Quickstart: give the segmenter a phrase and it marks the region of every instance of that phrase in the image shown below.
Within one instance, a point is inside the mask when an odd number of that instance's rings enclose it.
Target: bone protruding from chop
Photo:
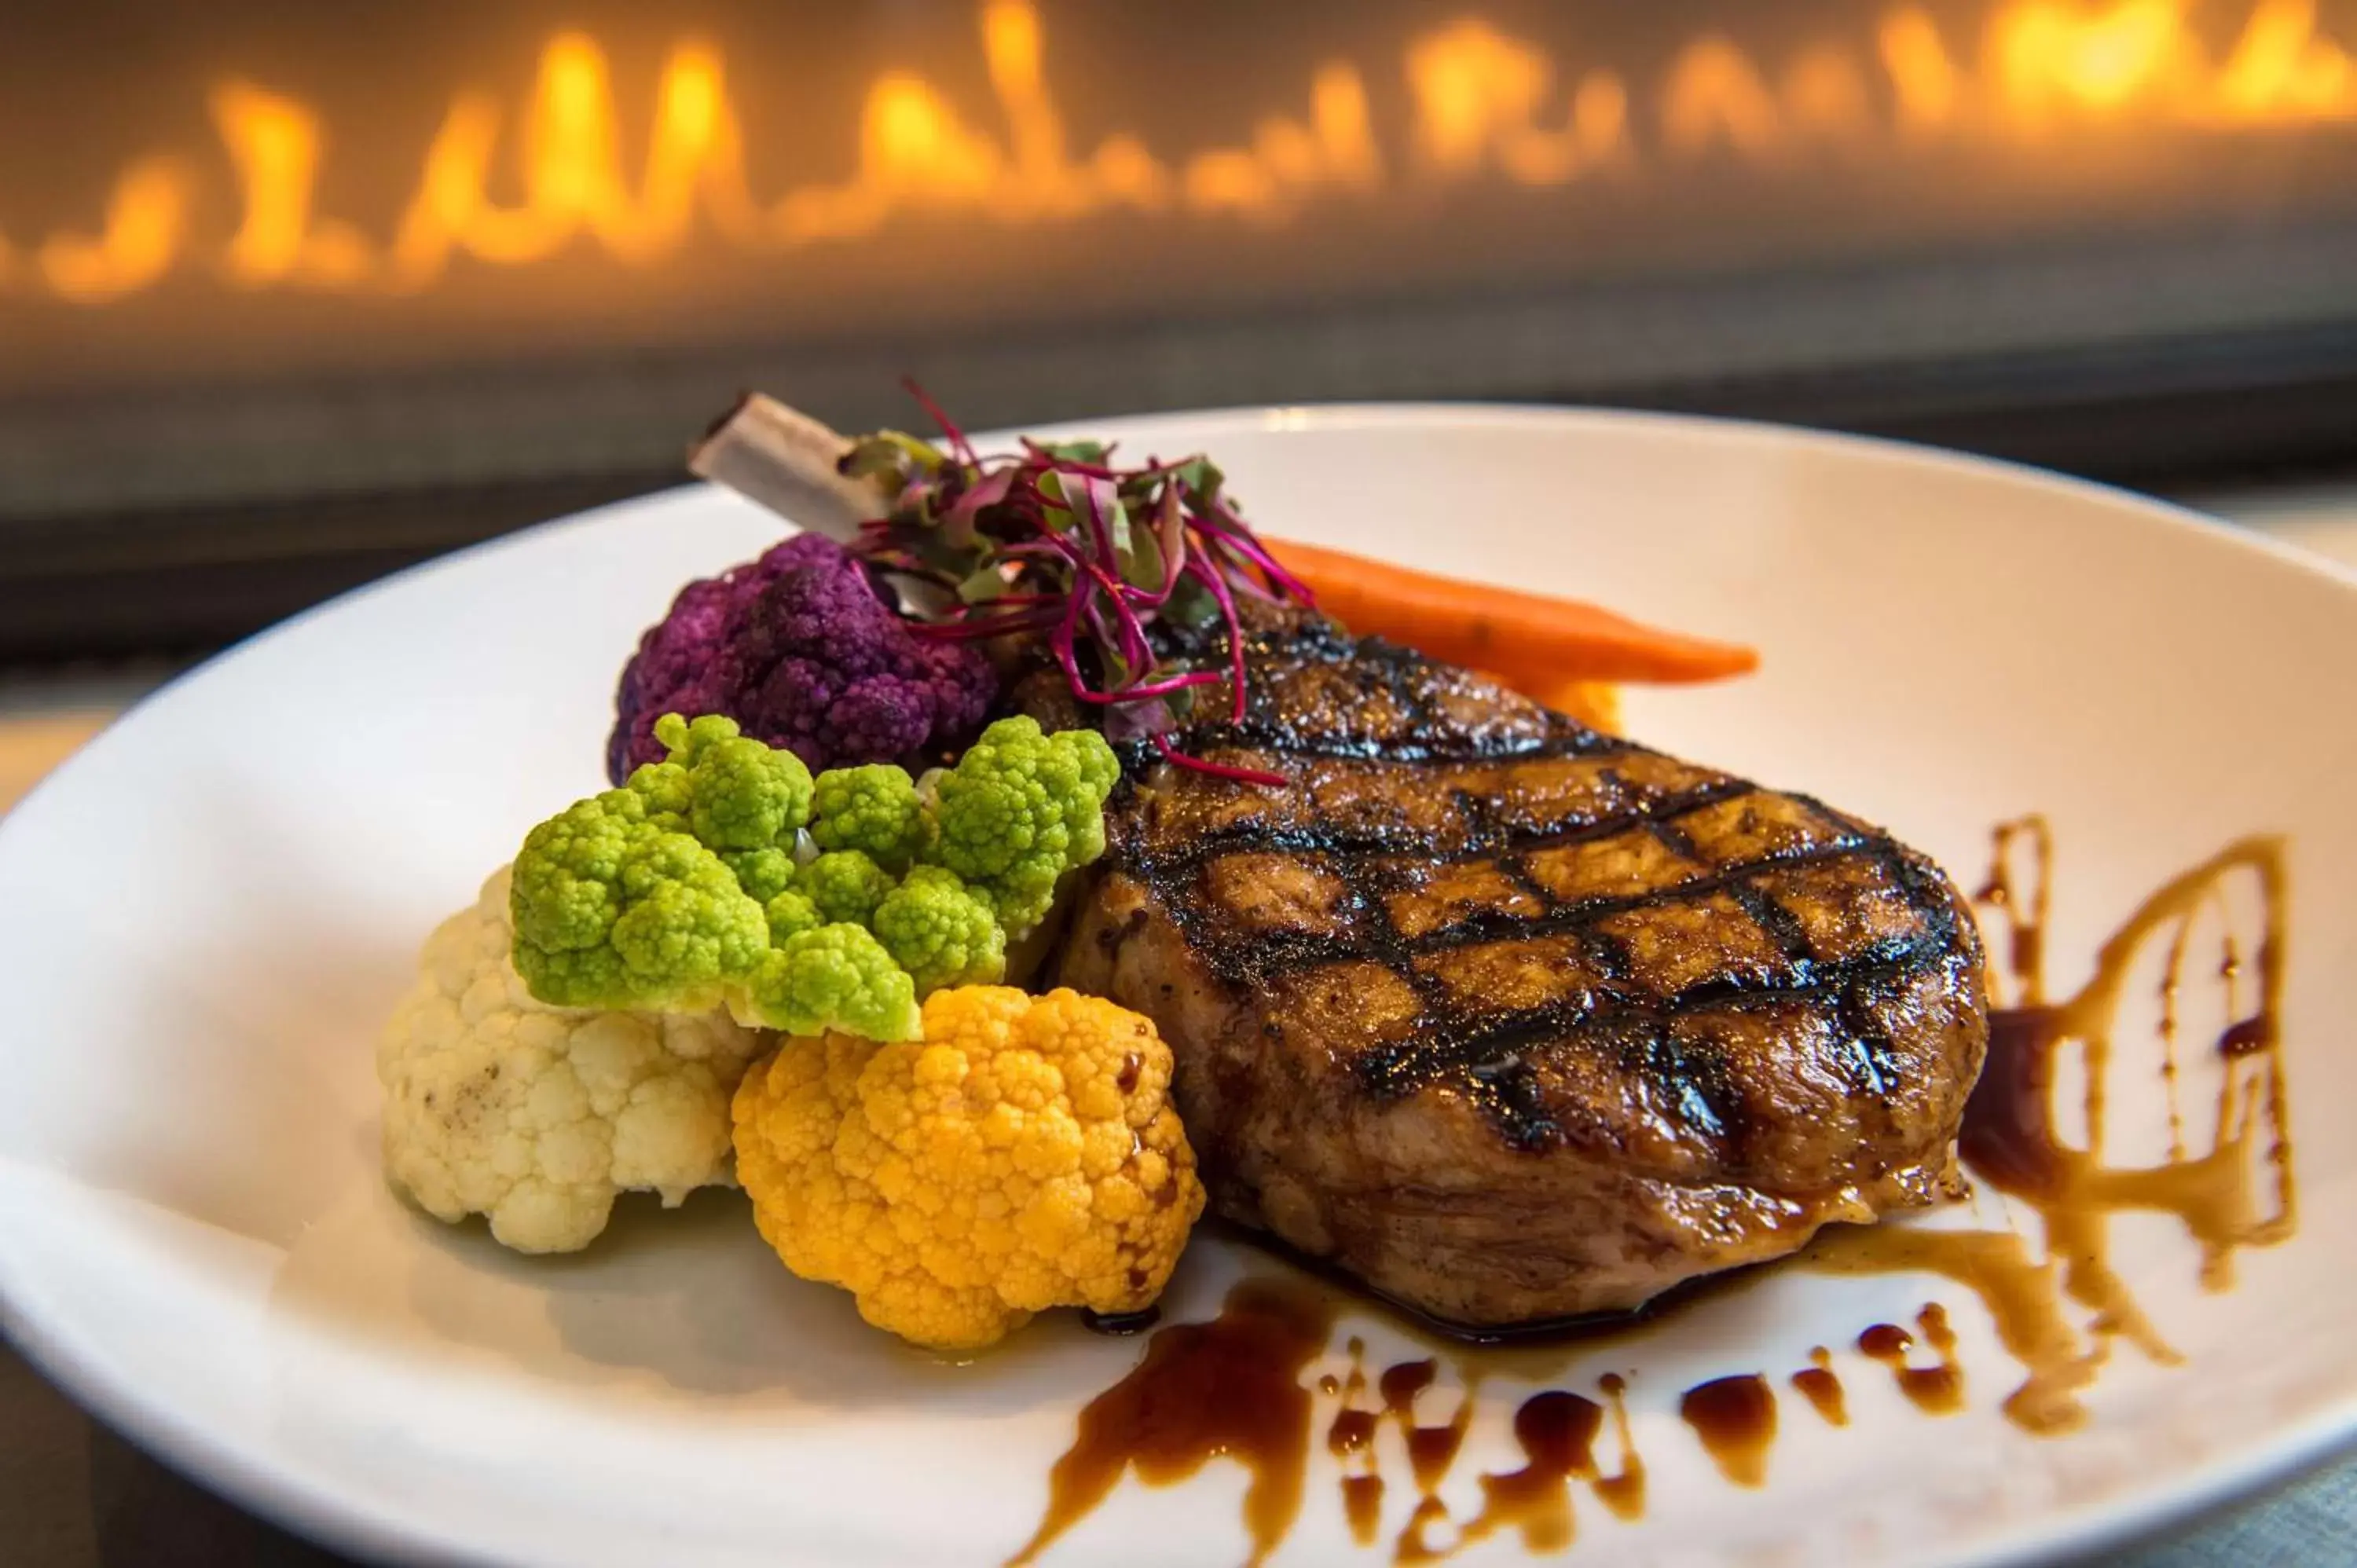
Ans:
[[[1178,1054],[1178,1101],[1220,1211],[1357,1275],[1377,1290],[1437,1317],[1483,1328],[1633,1306],[1689,1278],[1792,1252],[1827,1221],[1865,1221],[1932,1203],[1954,1187],[1953,1139],[1986,1043],[1981,953],[1968,906],[1929,860],[1841,811],[1596,733],[1474,674],[1305,618],[1260,635],[1250,650],[1246,719],[1189,730],[1195,755],[1287,778],[1282,790],[1153,765],[1115,797],[1110,853],[1062,947],[1060,980],[1149,1015]]]

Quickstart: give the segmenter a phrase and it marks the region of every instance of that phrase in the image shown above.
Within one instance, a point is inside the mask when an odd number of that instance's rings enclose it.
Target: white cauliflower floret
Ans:
[[[578,1251],[602,1232],[619,1191],[653,1190],[673,1207],[697,1186],[733,1185],[730,1100],[748,1066],[774,1042],[773,1035],[738,1026],[725,1014],[672,1015],[555,1008],[533,1000],[511,965],[508,871],[504,867],[485,884],[477,905],[448,918],[424,945],[418,980],[388,1021],[378,1047],[378,1073],[384,1089],[383,1152],[387,1177],[436,1217],[453,1223],[480,1212],[499,1242],[526,1253]]]

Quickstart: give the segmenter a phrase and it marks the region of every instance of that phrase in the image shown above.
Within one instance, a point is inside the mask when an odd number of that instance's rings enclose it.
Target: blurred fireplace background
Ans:
[[[353,0],[332,6],[15,0],[0,65],[0,660],[202,650],[406,562],[560,511],[676,482],[684,441],[741,387],[758,384],[847,427],[918,418],[895,384],[909,371],[973,427],[1200,404],[1395,397],[1595,402],[1747,414],[1934,440],[2166,490],[2357,463],[2357,0],[1663,0],[1091,4],[1071,0],[699,0],[685,5]]]

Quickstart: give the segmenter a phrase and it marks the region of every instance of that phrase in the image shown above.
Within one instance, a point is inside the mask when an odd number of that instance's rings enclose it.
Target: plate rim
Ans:
[[[2357,567],[2232,523],[2192,506],[2035,465],[1910,441],[1728,416],[1587,405],[1444,401],[1243,404],[1067,419],[970,434],[977,443],[1010,443],[1017,436],[1116,430],[1116,439],[1149,438],[1157,430],[1184,428],[1209,444],[1229,434],[1361,429],[1597,428],[1681,432],[1706,441],[1804,448],[1963,472],[2074,495],[2357,592]],[[101,1338],[77,1334],[59,1314],[41,1309],[39,1286],[0,1233],[0,1337],[75,1405],[197,1484],[314,1541],[361,1556],[502,1565],[539,1564],[554,1559],[507,1553],[438,1528],[433,1520],[377,1507],[268,1446],[208,1434],[202,1417],[147,1393],[108,1369]],[[2357,1445],[2357,1386],[2266,1442],[2193,1470],[2138,1484],[2107,1499],[2035,1516],[1991,1539],[1916,1559],[1917,1568],[2016,1568],[2068,1561],[2154,1537],[2293,1482]],[[23,807],[74,787],[86,758],[146,710],[229,661],[363,600],[500,552],[528,548],[549,533],[725,491],[692,478],[658,490],[560,515],[418,562],[311,606],[220,650],[132,703],[0,817],[0,858],[22,831]],[[27,1167],[0,1156],[0,1177]]]

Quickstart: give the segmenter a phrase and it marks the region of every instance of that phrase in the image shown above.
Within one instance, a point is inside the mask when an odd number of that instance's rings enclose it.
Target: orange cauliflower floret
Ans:
[[[850,1289],[867,1321],[922,1346],[952,1352],[987,1347],[1048,1307],[1072,1305],[1114,1314],[1141,1310],[1160,1294],[1206,1199],[1182,1125],[1168,1099],[1173,1057],[1148,1020],[1103,1000],[1061,989],[1039,997],[998,985],[935,991],[922,1004],[923,1040],[886,1044],[839,1034],[792,1041],[747,1075],[733,1103],[738,1173],[762,1234],[795,1274]]]

